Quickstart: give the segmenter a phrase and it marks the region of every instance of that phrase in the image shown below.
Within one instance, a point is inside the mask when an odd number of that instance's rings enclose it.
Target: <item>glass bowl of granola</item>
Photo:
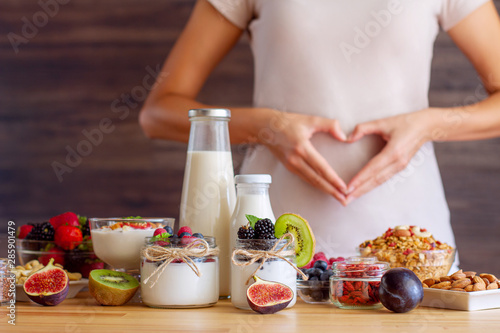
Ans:
[[[383,235],[372,240],[368,240],[359,245],[358,251],[360,255],[365,257],[374,256],[380,261],[384,261],[389,263],[391,268],[404,267],[411,270],[422,280],[430,278],[436,278],[447,275],[454,261],[456,250],[448,244],[435,240],[431,233],[417,226],[398,226],[394,228],[389,228]]]

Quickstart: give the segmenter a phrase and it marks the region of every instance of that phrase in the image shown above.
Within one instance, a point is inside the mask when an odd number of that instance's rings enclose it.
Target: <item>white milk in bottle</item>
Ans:
[[[212,236],[216,238],[220,251],[219,257],[220,271],[219,296],[228,296],[230,288],[230,251],[229,238],[230,220],[236,201],[234,182],[234,174],[229,139],[229,134],[227,124],[230,118],[230,111],[225,109],[198,109],[189,111],[191,126],[186,165],[182,192],[180,212],[180,226],[188,225],[194,233],[199,232],[206,236]]]

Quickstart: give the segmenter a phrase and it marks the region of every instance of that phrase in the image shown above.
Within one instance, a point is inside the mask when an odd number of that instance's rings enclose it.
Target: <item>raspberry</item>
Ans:
[[[189,233],[191,236],[192,232],[192,231],[190,227],[188,226],[184,226],[180,228],[177,234],[179,237],[180,235],[181,234],[185,232]]]
[[[244,226],[240,227],[237,233],[238,237],[238,239],[253,239],[255,234],[255,233],[254,229],[249,226]]]

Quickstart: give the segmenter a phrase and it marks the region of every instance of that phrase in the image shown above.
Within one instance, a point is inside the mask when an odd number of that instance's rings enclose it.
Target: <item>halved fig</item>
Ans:
[[[275,313],[287,307],[294,297],[294,291],[289,287],[280,283],[263,280],[256,276],[253,276],[255,283],[250,286],[247,290],[247,301],[252,310],[262,314],[270,314]]]
[[[28,277],[23,286],[24,290],[30,299],[35,302],[42,305],[53,306],[62,302],[67,296],[69,288],[69,279],[65,271],[62,269],[53,265],[54,258],[51,258],[48,264],[42,269],[34,273]]]

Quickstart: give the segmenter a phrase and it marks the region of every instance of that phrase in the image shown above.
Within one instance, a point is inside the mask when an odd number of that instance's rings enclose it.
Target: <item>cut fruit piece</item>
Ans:
[[[99,304],[104,305],[122,305],[129,301],[132,298],[139,287],[139,282],[132,276],[126,273],[103,269],[90,271],[89,278],[89,291]]]
[[[262,280],[256,276],[252,276],[256,282],[247,289],[247,300],[250,307],[255,311],[262,314],[272,314],[286,308],[293,298],[294,294],[291,288],[281,283]]]
[[[42,269],[34,273],[28,277],[23,286],[24,290],[30,299],[38,304],[52,306],[59,304],[66,298],[69,290],[69,280],[66,272],[62,269],[53,265],[54,258],[51,258],[48,264]]]
[[[295,241],[296,263],[298,267],[302,267],[308,264],[311,260],[315,252],[315,237],[307,221],[300,216],[295,214],[282,214],[277,220],[275,224],[275,235],[277,239],[287,233],[293,234]]]

